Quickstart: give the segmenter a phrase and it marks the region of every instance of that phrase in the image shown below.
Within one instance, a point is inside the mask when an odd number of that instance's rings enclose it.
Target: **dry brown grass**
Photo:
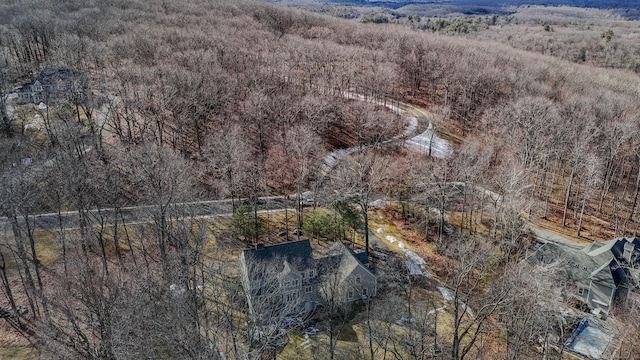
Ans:
[[[13,359],[18,360],[34,360],[39,358],[39,354],[36,350],[31,347],[0,347],[0,360],[9,360]]]

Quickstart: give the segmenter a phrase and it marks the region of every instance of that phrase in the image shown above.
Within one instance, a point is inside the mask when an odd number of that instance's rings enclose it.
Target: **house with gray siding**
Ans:
[[[377,279],[368,266],[368,261],[365,252],[352,250],[339,241],[335,242],[325,254],[317,259],[313,257],[312,250],[309,240],[299,240],[268,246],[259,245],[254,248],[243,250],[240,256],[240,271],[245,294],[250,311],[256,318],[270,319],[312,311],[326,302],[329,295],[345,304],[359,302],[377,294]]]
[[[18,98],[27,103],[43,103],[48,104],[65,101],[70,101],[75,99],[79,99],[87,95],[90,91],[87,77],[71,69],[48,66],[47,65],[38,75],[34,80],[21,86],[17,92]]]
[[[537,262],[543,264],[548,264],[559,262],[571,286],[568,295],[581,301],[591,309],[608,314],[616,302],[624,304],[631,290],[639,284],[638,271],[640,263],[640,240],[636,238],[632,239],[621,238],[602,242],[595,242],[578,250],[553,243],[547,243],[540,246],[530,258],[530,262]]]
[[[320,294],[324,299],[330,296],[337,296],[338,301],[344,304],[364,301],[377,294],[377,280],[375,275],[371,271],[358,257],[364,256],[366,260],[366,253],[362,252],[356,254],[339,240],[329,250],[325,255],[317,261],[319,272],[323,279],[323,283],[319,286]]]

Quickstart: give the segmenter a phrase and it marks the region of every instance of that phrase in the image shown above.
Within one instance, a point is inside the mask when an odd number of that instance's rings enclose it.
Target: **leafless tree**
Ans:
[[[322,148],[320,140],[316,134],[312,130],[305,126],[301,126],[290,129],[288,134],[288,138],[290,142],[290,147],[293,159],[296,166],[296,192],[297,214],[297,227],[299,230],[302,226],[302,191],[303,187],[308,181],[319,169],[319,163],[320,159],[318,150]]]
[[[567,162],[567,166],[569,170],[568,178],[565,183],[564,190],[565,193],[562,225],[566,227],[566,219],[574,183],[574,179],[590,143],[597,134],[597,129],[595,126],[594,119],[588,111],[588,106],[578,99],[576,99],[567,103],[566,107],[562,110],[563,118],[568,121],[568,129],[570,136],[566,145]]]
[[[210,156],[210,161],[206,171],[215,179],[219,179],[220,183],[218,186],[220,195],[225,196],[230,196],[235,208],[235,203],[239,197],[247,191],[247,179],[252,169],[251,165],[254,160],[252,154],[252,150],[244,140],[245,135],[240,126],[231,124],[225,126],[219,131],[214,134],[208,144],[205,152],[206,156]]]
[[[369,253],[369,225],[368,216],[369,204],[373,199],[377,191],[381,191],[385,180],[388,176],[388,160],[378,154],[373,150],[365,150],[357,153],[345,159],[345,161],[339,165],[332,181],[338,192],[342,198],[349,198],[360,207],[364,221],[364,227],[365,245],[367,256]]]
[[[575,235],[579,237],[582,229],[583,219],[585,208],[588,202],[602,182],[602,173],[605,172],[599,158],[592,154],[588,154],[586,157],[584,166],[581,170],[579,176],[583,178],[581,182],[582,184],[582,193],[580,202],[580,213],[578,217],[577,234]]]
[[[506,349],[504,351],[506,359],[517,359],[530,356],[536,351],[531,348],[533,344],[539,344],[542,349],[542,356],[546,357],[551,355],[553,344],[558,341],[563,341],[564,329],[564,323],[563,313],[565,308],[563,292],[565,282],[562,277],[564,262],[560,259],[556,259],[551,263],[529,264],[528,262],[510,263],[505,268],[505,272],[509,274],[505,279],[513,289],[503,308],[498,312],[498,316],[504,327]],[[535,356],[541,356],[537,352]]]
[[[167,261],[169,246],[179,247],[181,243],[180,239],[176,238],[174,233],[175,227],[185,216],[185,208],[177,204],[187,200],[193,195],[189,175],[191,169],[185,161],[170,150],[153,145],[144,145],[131,151],[127,160],[128,170],[128,181],[138,185],[146,202],[150,205],[149,209],[155,225],[157,244],[160,254],[159,261],[167,272]]]
[[[513,289],[499,282],[490,284],[484,283],[484,279],[490,278],[497,269],[490,264],[496,260],[496,255],[490,247],[478,240],[461,236],[456,236],[443,246],[441,251],[447,258],[447,284],[451,289],[451,310],[453,318],[450,353],[452,359],[463,359],[473,355],[474,350],[481,346],[482,336],[487,330],[487,325],[491,317],[505,305],[510,296]]]
[[[337,348],[338,340],[344,326],[352,314],[351,304],[347,300],[347,292],[342,281],[342,275],[338,268],[341,260],[339,257],[333,257],[328,259],[319,269],[321,281],[318,291],[321,299],[321,303],[324,314],[324,318],[323,325],[328,333],[329,337],[328,342],[328,358],[332,360],[337,359]]]
[[[257,259],[249,257],[245,259],[244,267],[241,272],[244,295],[247,297],[248,304],[249,318],[244,328],[247,345],[246,356],[253,359],[260,359],[265,354],[271,355],[275,353],[276,349],[284,344],[284,332],[301,325],[296,319],[305,315],[305,303],[304,294],[296,287],[291,285],[288,280],[289,270],[300,265],[285,263],[284,259],[276,257],[266,260]]]

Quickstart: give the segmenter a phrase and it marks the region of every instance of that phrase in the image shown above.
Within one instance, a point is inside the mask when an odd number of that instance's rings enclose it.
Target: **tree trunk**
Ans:
[[[625,219],[625,224],[624,228],[626,228],[626,223],[633,220],[633,215],[634,215],[638,200],[638,196],[640,192],[640,162],[638,165],[638,171],[635,186],[634,196],[633,199],[633,203],[626,220]]]
[[[364,220],[364,224],[365,246],[365,251],[368,258],[369,256],[369,231],[368,206],[367,201],[365,198],[364,200],[361,204]]]
[[[563,219],[562,224],[563,227],[566,227],[566,218],[568,209],[568,205],[572,186],[572,184],[575,174],[576,170],[576,166],[573,166],[569,179],[567,186],[564,203]]]
[[[582,224],[583,217],[584,211],[586,204],[587,199],[583,199],[580,213],[579,218],[577,232],[577,237],[580,237],[580,235]]]

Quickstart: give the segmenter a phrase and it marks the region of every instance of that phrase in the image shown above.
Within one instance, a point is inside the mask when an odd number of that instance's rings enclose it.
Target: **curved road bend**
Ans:
[[[408,125],[403,132],[390,139],[386,140],[381,144],[388,144],[394,141],[406,138],[415,133],[418,125],[418,119],[424,120],[429,122],[428,128],[424,132],[413,137],[405,141],[404,146],[426,153],[431,152],[431,156],[439,158],[448,158],[453,152],[451,145],[445,140],[439,137],[436,133],[431,120],[434,116],[425,109],[406,103],[397,101],[381,102],[350,91],[343,91],[342,94],[345,98],[368,102],[386,107],[398,115],[405,116],[408,121]],[[324,159],[324,163],[321,169],[321,177],[326,176],[336,165],[340,159],[359,150],[358,146],[353,148],[339,149],[334,151],[326,155]]]

